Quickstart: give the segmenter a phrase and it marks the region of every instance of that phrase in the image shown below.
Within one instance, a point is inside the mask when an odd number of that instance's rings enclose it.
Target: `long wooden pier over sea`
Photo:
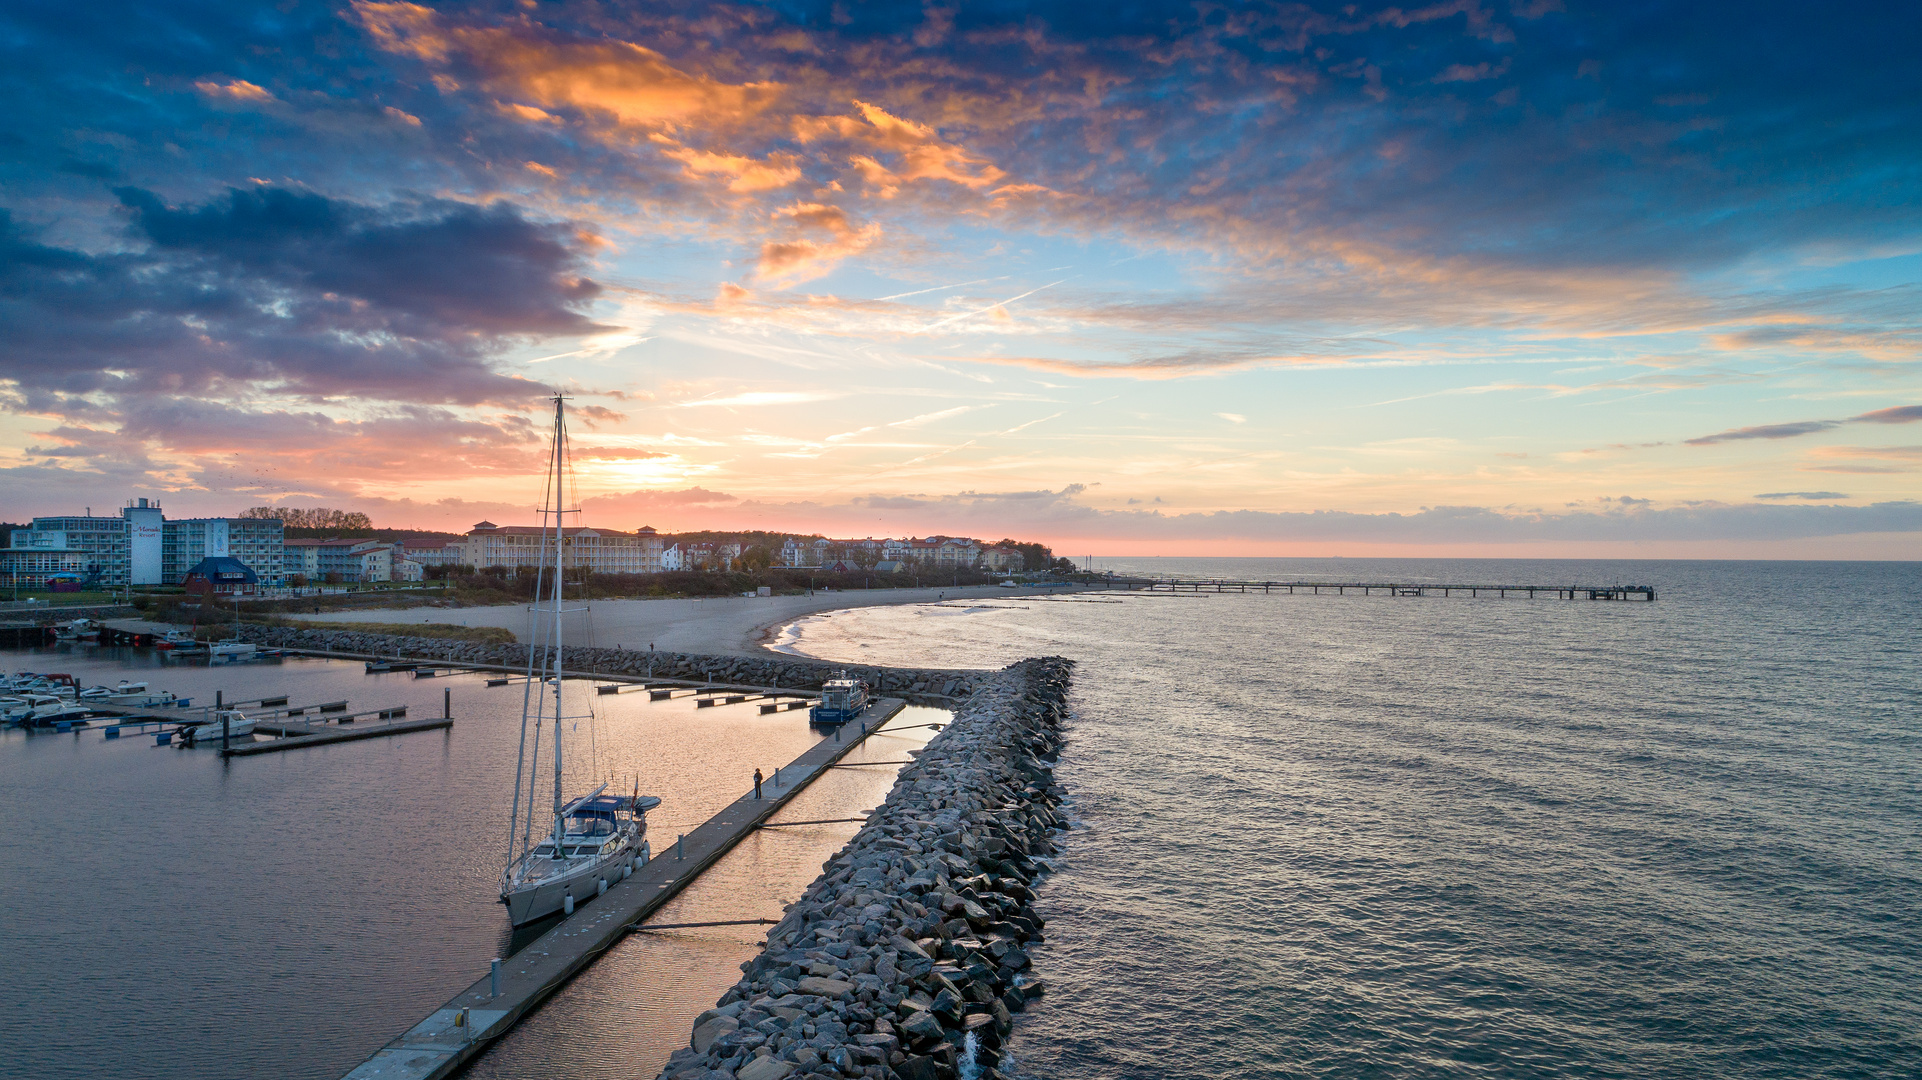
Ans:
[[[1650,585],[1575,585],[1394,582],[1273,581],[1115,577],[1101,582],[1109,587],[1131,591],[1190,593],[1310,592],[1344,594],[1353,591],[1366,595],[1383,595],[1409,597],[1466,595],[1471,597],[1490,596],[1497,598],[1551,596],[1561,599],[1655,601],[1657,591]]]

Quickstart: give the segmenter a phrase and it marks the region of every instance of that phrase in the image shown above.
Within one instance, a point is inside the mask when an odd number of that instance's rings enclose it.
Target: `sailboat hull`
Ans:
[[[629,859],[636,855],[630,843],[616,851],[590,861],[585,861],[563,873],[504,891],[501,898],[508,907],[511,925],[518,927],[564,911],[566,896],[572,895],[577,906],[592,900],[599,894],[598,881],[605,876],[610,887],[622,880]]]

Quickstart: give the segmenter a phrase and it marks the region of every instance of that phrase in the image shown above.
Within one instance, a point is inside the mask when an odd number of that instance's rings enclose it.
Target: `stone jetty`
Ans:
[[[1072,661],[1034,658],[981,677],[953,722],[904,768],[888,797],[769,934],[762,954],[743,965],[744,977],[694,1023],[690,1046],[671,1056],[661,1080],[779,1080],[807,1076],[918,1080],[999,1080],[1015,1013],[1045,992],[1045,982],[1034,972],[1029,949],[1042,938],[1043,921],[1030,905],[1056,830],[1066,826],[1052,772]]]
[[[881,692],[915,700],[961,699],[971,694],[976,683],[991,674],[973,670],[921,669],[837,664],[779,656],[748,657],[569,646],[566,654],[569,671],[636,678],[713,681],[720,684],[795,689],[816,689],[836,672],[846,670]],[[239,636],[260,646],[370,657],[428,660],[455,665],[525,669],[529,646],[521,643],[486,644],[456,639],[401,636],[244,623]]]

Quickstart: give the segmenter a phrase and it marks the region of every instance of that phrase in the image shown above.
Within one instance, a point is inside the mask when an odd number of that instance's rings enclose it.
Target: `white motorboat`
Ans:
[[[243,661],[253,659],[258,650],[255,644],[235,639],[229,639],[209,645],[210,661],[214,663]]]
[[[91,716],[91,710],[84,706],[71,701],[56,700],[56,702],[37,707],[25,717],[17,722],[23,727],[52,727],[59,723],[85,720]]]
[[[222,710],[214,713],[210,722],[183,728],[180,734],[187,746],[205,742],[219,743],[223,737],[238,738],[252,735],[256,722],[239,710]]]
[[[153,692],[146,690],[143,684],[138,684],[142,689],[114,693],[106,698],[105,703],[113,706],[134,707],[170,706],[178,699],[173,693],[165,691]]]
[[[620,881],[648,858],[645,813],[661,801],[650,797],[608,795],[605,781],[587,795],[569,800],[563,796],[568,776],[562,742],[585,726],[589,741],[587,752],[573,751],[589,765],[575,770],[590,776],[599,771],[595,720],[590,707],[569,714],[563,694],[563,515],[580,511],[566,508],[564,482],[571,475],[562,397],[556,395],[548,509],[543,509],[544,551],[535,593],[537,625],[529,657],[520,744],[506,865],[501,878],[500,899],[508,908],[511,925],[520,926],[557,913],[572,914],[575,905],[592,899]],[[543,770],[551,780],[551,806],[538,808]],[[552,762],[543,768],[540,740],[545,736],[552,744]]]
[[[74,700],[79,692],[78,683],[72,675],[61,673],[37,674],[23,672],[11,679],[5,690],[15,694],[38,694],[53,695],[65,700]]]
[[[25,725],[35,711],[65,705],[64,700],[51,694],[33,693],[22,693],[0,698],[0,722]]]

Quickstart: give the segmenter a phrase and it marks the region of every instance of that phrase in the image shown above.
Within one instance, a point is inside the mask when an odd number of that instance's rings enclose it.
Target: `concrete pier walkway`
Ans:
[[[655,856],[625,881],[614,885],[501,964],[497,995],[490,974],[474,983],[346,1075],[345,1080],[434,1080],[454,1073],[627,932],[678,893],[805,788],[905,707],[901,699],[883,698],[841,729],[839,740],[830,734],[779,771],[779,786],[770,777],[763,786],[763,799],[750,792],[686,835],[678,850],[672,838],[649,836]]]

